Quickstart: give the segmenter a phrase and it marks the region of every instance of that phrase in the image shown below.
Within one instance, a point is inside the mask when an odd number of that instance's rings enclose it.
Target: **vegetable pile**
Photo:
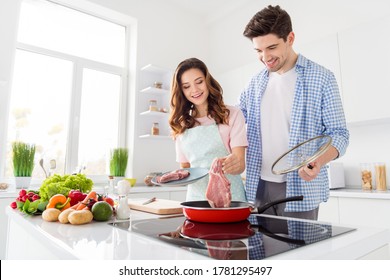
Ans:
[[[65,175],[63,176],[56,174],[45,179],[38,191],[21,189],[18,197],[10,204],[11,208],[16,209],[28,215],[42,215],[42,219],[49,222],[59,222],[64,224],[68,223],[76,225],[80,225],[88,223],[93,220],[98,221],[106,221],[112,218],[115,213],[114,199],[98,194],[96,191],[92,190],[93,182],[83,174]]]
[[[70,197],[67,198],[61,194],[57,194],[50,198],[49,203],[42,214],[42,219],[49,222],[56,222],[58,221],[63,224],[69,223],[75,225],[80,225],[90,223],[93,219],[97,221],[106,221],[110,219],[114,212],[113,204],[109,203],[114,201],[110,198],[101,196],[94,191],[91,191],[81,200],[72,206],[70,206]],[[97,208],[98,205],[100,209]]]
[[[62,176],[58,174],[54,174],[54,175],[44,180],[39,190],[39,195],[43,201],[47,201],[53,196],[57,194],[62,194],[67,196],[71,190],[78,190],[83,193],[87,193],[92,190],[93,182],[92,180],[88,178],[83,174],[66,175]]]
[[[14,209],[18,209],[22,212],[29,215],[36,214],[41,214],[45,209],[48,202],[42,200],[36,191],[23,189],[19,191],[19,195],[16,199],[16,200],[12,202],[10,206]]]

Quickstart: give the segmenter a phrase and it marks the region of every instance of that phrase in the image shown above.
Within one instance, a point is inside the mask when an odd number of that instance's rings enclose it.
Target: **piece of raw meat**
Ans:
[[[209,171],[209,182],[206,191],[206,197],[211,207],[216,208],[225,208],[230,206],[231,200],[231,194],[230,185],[231,185],[229,181],[224,174],[222,170],[222,159],[215,158],[213,162]]]
[[[172,181],[184,179],[190,175],[190,172],[187,170],[183,169],[179,169],[165,174],[161,176],[156,177],[156,181],[159,183],[166,183]]]

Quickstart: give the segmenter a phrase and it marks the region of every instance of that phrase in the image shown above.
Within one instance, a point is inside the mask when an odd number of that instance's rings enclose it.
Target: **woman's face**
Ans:
[[[192,68],[184,72],[181,77],[181,89],[189,102],[193,103],[197,107],[198,111],[203,111],[199,108],[203,108],[207,110],[207,100],[209,95],[209,91],[206,83],[206,79],[202,71],[196,68]]]

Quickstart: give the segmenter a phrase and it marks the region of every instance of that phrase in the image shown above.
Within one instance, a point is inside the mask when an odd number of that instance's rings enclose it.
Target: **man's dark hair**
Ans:
[[[286,41],[289,34],[292,30],[292,24],[291,19],[289,15],[285,10],[281,9],[279,5],[273,6],[269,5],[269,6],[263,9],[254,15],[247,25],[243,33],[244,36],[252,40],[254,38],[260,36],[264,36],[270,34],[274,34]]]

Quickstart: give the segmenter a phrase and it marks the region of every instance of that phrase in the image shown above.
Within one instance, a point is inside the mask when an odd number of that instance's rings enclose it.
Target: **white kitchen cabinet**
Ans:
[[[350,190],[348,191],[334,191],[331,195],[326,203],[321,203],[320,207],[318,220],[357,228],[359,227],[382,228],[390,229],[390,204],[389,193],[371,192],[367,193],[357,190]],[[386,256],[385,259],[388,259],[390,254],[390,249],[389,244],[377,252],[380,257],[378,257],[374,254],[366,258],[377,259]]]
[[[170,93],[169,88],[172,74],[170,70],[159,67],[149,64],[141,69],[140,80],[141,89],[139,93],[139,102],[138,102],[140,114],[139,120],[139,138],[160,139],[170,139],[169,134],[168,114],[170,99]],[[160,132],[157,136],[151,134],[153,123],[158,123]],[[149,106],[150,100],[155,100],[158,111],[153,111],[149,110]],[[157,82],[162,84],[161,88],[157,88],[154,84]]]
[[[0,226],[1,224],[0,231],[0,260],[4,260],[6,256],[5,254],[6,250],[6,244],[8,233],[8,217],[5,213],[5,209],[11,204],[11,202],[15,201],[16,195],[15,193],[15,196],[11,198],[9,197],[0,197]]]
[[[337,197],[330,197],[328,202],[320,204],[318,220],[339,224],[354,226],[363,226],[379,228],[390,228],[390,200],[386,198],[383,199],[377,198],[351,197],[339,196]]]
[[[339,47],[343,92],[346,115],[347,122],[351,123],[381,119],[390,117],[390,112],[389,108],[390,100],[388,93],[390,92],[390,69],[388,66],[390,62],[390,41],[386,35],[390,27],[390,16],[383,18],[379,18],[373,21],[367,22],[339,32]]]
[[[320,204],[318,219],[320,221],[329,222],[333,223],[338,224],[340,223],[339,212],[338,198],[333,197],[329,197],[328,201]]]

